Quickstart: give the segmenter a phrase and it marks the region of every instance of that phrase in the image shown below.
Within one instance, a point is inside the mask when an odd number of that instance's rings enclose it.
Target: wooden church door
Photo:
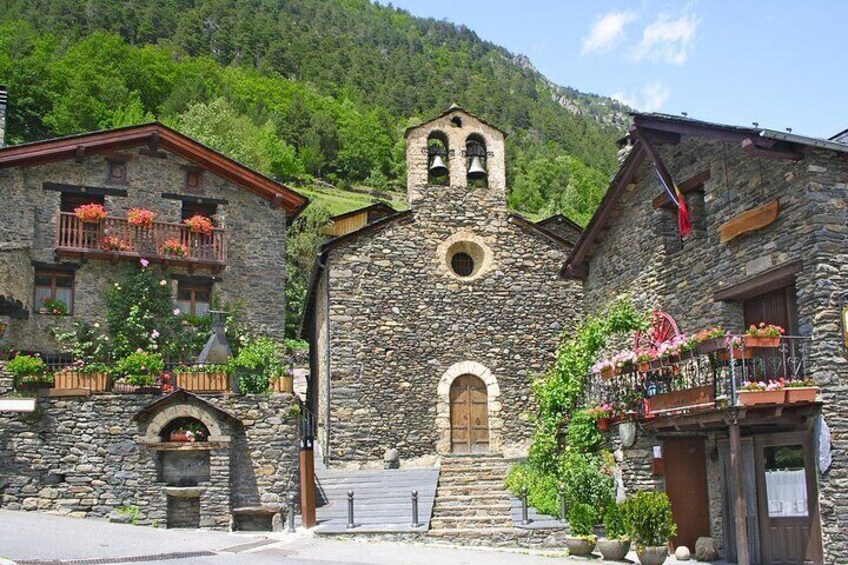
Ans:
[[[450,391],[451,428],[451,440],[453,453],[463,454],[486,453],[489,449],[488,408],[488,402],[486,386],[481,379],[472,375],[462,375],[453,381]]]

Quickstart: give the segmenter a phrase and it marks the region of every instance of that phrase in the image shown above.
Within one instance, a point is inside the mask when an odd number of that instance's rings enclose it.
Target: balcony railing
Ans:
[[[735,345],[721,337],[718,345],[699,347],[673,357],[663,358],[646,363],[623,366],[611,376],[590,374],[586,393],[587,404],[613,404],[635,413],[640,417],[653,417],[690,412],[703,411],[738,405],[738,393],[745,382],[793,381],[808,378],[808,361],[810,338],[797,336],[782,336],[777,347],[751,347],[741,344]]]
[[[224,229],[214,228],[210,236],[193,232],[186,225],[178,223],[154,222],[151,228],[134,227],[124,218],[107,217],[98,223],[84,223],[72,213],[60,212],[56,228],[55,248],[58,253],[95,255],[106,258],[117,258],[121,257],[159,259],[178,264],[201,265],[223,267],[227,260],[227,244]],[[172,245],[171,251],[167,249],[166,241]],[[172,248],[177,244],[177,252]]]

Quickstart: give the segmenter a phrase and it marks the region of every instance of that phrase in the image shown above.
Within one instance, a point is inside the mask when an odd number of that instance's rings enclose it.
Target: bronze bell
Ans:
[[[432,157],[429,169],[431,176],[436,177],[440,177],[444,176],[448,173],[448,169],[441,155],[437,153]]]
[[[467,172],[468,177],[473,180],[482,179],[486,177],[487,171],[483,162],[480,157],[475,155],[471,159],[470,165]]]

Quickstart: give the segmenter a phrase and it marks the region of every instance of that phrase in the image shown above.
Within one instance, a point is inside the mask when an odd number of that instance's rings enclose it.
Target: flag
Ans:
[[[654,168],[660,184],[666,193],[671,203],[677,208],[678,212],[677,218],[679,235],[683,238],[690,233],[692,228],[691,219],[686,204],[684,195],[672,180],[672,187],[669,187],[655,164]]]

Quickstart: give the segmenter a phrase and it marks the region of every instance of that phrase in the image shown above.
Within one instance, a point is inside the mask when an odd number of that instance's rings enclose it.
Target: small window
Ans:
[[[107,182],[121,184],[126,184],[128,176],[127,171],[127,164],[126,160],[110,159],[107,161],[108,165],[108,173]]]
[[[72,313],[73,305],[74,274],[70,272],[65,272],[41,270],[35,270],[35,283],[34,306],[35,310],[40,313],[59,315],[67,315]]]
[[[474,260],[470,255],[464,252],[458,252],[453,255],[451,259],[451,266],[453,271],[459,276],[466,277],[471,275],[474,271]]]
[[[786,445],[780,446],[766,447],[764,453],[764,462],[765,482],[767,497],[767,508],[769,517],[808,517],[808,500],[804,448],[800,445]]]
[[[177,307],[181,313],[194,316],[203,316],[209,313],[212,283],[188,283],[180,281],[178,284],[177,297]]]
[[[215,215],[217,211],[217,205],[213,204],[190,202],[183,201],[182,206],[181,219],[184,220],[188,219],[196,215],[201,215],[209,218],[213,220],[213,225],[215,222]]]
[[[198,168],[190,167],[185,169],[185,181],[184,188],[187,193],[202,193],[203,170]]]
[[[60,208],[61,212],[72,213],[80,206],[90,204],[96,204],[105,205],[105,200],[103,195],[94,195],[78,193],[66,193],[62,192],[61,197]]]

